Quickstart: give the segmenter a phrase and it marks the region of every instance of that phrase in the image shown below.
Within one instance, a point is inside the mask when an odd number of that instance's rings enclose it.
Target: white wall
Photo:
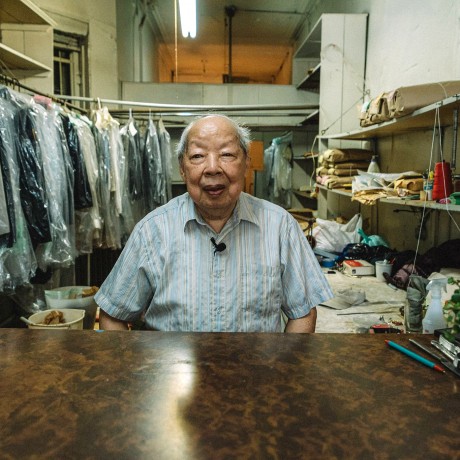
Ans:
[[[299,42],[316,22],[322,13],[369,13],[365,82],[371,98],[399,87],[434,82],[460,79],[460,2],[456,0],[325,0],[314,3]],[[429,167],[432,135],[432,128],[420,132],[387,137],[377,140],[374,150],[379,154],[382,172],[423,171]],[[379,204],[376,208],[361,206],[361,210],[370,220],[371,226],[370,231],[384,236],[393,248],[400,250],[417,248],[417,228],[420,218],[419,214],[404,211],[396,213],[398,205]],[[432,212],[427,224],[427,239],[420,242],[420,252],[424,253],[428,249],[447,240],[460,237],[457,226],[446,212]],[[335,214],[350,217],[358,209],[350,210],[350,202],[335,195],[337,204],[327,206],[340,211]],[[450,161],[452,145],[452,128],[444,130],[443,142],[444,158]],[[453,218],[458,222],[458,217],[455,213]]]
[[[153,28],[150,23],[152,17],[148,16],[142,21],[142,12],[136,10],[134,1],[116,0],[117,37],[119,62],[118,68],[119,74],[119,79],[123,81],[146,82],[157,82],[159,73],[159,62],[158,56],[159,43],[153,32]]]
[[[58,0],[35,0],[35,3],[57,22],[56,30],[83,35],[89,34],[89,44],[88,53],[90,77],[89,82],[89,88],[91,96],[105,98],[118,98],[117,38],[116,33],[116,0]]]
[[[368,29],[366,86],[370,91],[370,96],[374,97],[384,91],[388,91],[399,87],[438,81],[456,80],[460,78],[460,2],[456,0],[324,0],[312,3],[313,8],[306,22],[299,41],[308,34],[309,29],[314,25],[321,13],[369,13]]]

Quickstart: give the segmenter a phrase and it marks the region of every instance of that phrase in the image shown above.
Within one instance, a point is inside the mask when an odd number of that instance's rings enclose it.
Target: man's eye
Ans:
[[[190,159],[193,159],[191,160],[196,159],[194,160],[198,159],[203,158],[203,155],[201,154],[194,154],[190,156]]]

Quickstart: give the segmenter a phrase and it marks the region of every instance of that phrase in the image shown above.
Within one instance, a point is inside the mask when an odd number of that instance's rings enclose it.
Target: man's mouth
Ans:
[[[225,188],[225,186],[221,184],[216,184],[218,185],[212,185],[204,186],[203,189],[205,192],[211,195],[218,195],[222,193],[222,192]]]

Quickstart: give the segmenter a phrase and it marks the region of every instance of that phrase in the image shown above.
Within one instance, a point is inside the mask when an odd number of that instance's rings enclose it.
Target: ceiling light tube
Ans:
[[[180,15],[181,23],[181,28],[183,37],[185,38],[189,37],[194,38],[196,37],[196,0],[179,0]]]

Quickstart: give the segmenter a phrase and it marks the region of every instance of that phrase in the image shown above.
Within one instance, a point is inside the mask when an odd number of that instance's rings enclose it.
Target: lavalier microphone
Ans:
[[[216,242],[214,236],[213,238],[212,236],[211,241],[215,249],[214,253],[219,252],[221,252],[225,250],[226,249],[226,245],[222,242],[218,244]]]

